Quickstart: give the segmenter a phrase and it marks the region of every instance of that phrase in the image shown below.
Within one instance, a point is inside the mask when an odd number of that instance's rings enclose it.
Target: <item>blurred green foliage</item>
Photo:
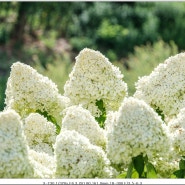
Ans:
[[[100,51],[113,62],[121,68],[125,76],[125,81],[128,83],[130,95],[134,93],[134,84],[139,77],[150,73],[157,64],[170,56],[179,52],[185,49],[185,2],[91,2],[19,2],[13,1],[11,2],[0,2],[0,95],[0,109],[3,110],[4,94],[7,78],[9,75],[10,67],[13,62],[20,61],[31,65],[37,68],[40,72],[49,77],[56,82],[59,87],[61,93],[63,93],[63,86],[73,65],[76,56],[80,50],[86,47]],[[66,43],[62,41],[59,45],[58,43],[62,38]]]
[[[138,47],[137,45],[134,49],[134,52],[129,54],[128,59],[118,62],[113,62],[114,65],[119,67],[121,71],[124,75],[124,79],[123,79],[128,85],[128,87],[129,95],[133,95],[135,91],[135,82],[137,82],[138,78],[143,76],[145,75],[149,75],[158,64],[163,62],[169,57],[178,53],[178,51],[177,47],[173,41],[169,44],[165,43],[165,42],[161,40],[153,44],[149,44]],[[41,73],[46,76],[47,76],[53,80],[57,85],[61,94],[64,92],[63,87],[65,83],[69,78],[69,74],[71,71],[74,64],[75,63],[71,63],[69,58],[64,58],[62,62],[60,58],[58,58],[55,63],[51,64],[48,65],[47,69],[44,68],[40,65],[36,65],[35,68]],[[128,69],[124,68],[125,62],[129,64]]]
[[[172,40],[178,45],[179,49],[185,49],[184,39],[185,27],[184,18],[185,20],[185,2],[105,2],[0,2],[0,43],[7,43],[12,38],[16,36],[16,42],[24,41],[25,34],[29,34],[34,37],[37,37],[37,31],[42,29],[42,38],[47,36],[49,31],[50,32],[55,35],[55,38],[66,37],[72,45],[73,50],[79,51],[85,47],[90,47],[96,49],[102,50],[105,52],[110,49],[114,52],[119,59],[128,55],[128,53],[134,51],[134,46],[146,44],[148,42],[153,43],[161,39],[168,43]]]
[[[171,56],[175,55],[178,53],[178,49],[174,42],[172,40],[170,44],[165,43],[164,41],[160,40],[152,45],[150,44],[145,45],[138,47],[137,45],[134,49],[134,53],[129,54],[128,58],[125,62],[129,65],[129,69],[122,67],[122,72],[124,75],[124,80],[127,82],[129,90],[129,94],[132,95],[135,91],[135,84],[138,80],[138,78],[147,75],[149,75],[153,70],[159,63],[163,63],[165,60]]]
[[[73,65],[67,55],[62,59],[61,60],[61,56],[57,55],[54,62],[51,64],[50,62],[47,66],[47,70],[46,68],[42,68],[44,67],[38,63],[36,65],[32,66],[41,74],[48,77],[49,78],[54,82],[55,82],[58,88],[60,93],[63,94],[64,92],[64,85],[69,78],[69,73],[71,72]]]

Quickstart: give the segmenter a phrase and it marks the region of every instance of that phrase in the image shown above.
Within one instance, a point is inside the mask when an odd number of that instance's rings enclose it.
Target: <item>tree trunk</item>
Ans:
[[[23,43],[24,37],[25,28],[27,21],[27,17],[29,6],[31,6],[29,2],[18,2],[20,3],[18,13],[16,22],[12,30],[11,35],[11,40],[15,41],[18,45],[19,44]]]

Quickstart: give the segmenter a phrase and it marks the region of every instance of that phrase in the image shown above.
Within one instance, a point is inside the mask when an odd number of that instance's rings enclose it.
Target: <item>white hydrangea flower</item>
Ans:
[[[54,156],[49,155],[46,153],[42,152],[38,152],[34,150],[29,150],[30,159],[31,162],[34,167],[34,178],[53,178],[54,176],[56,166],[56,162],[55,161]]]
[[[114,124],[117,123],[117,119],[118,115],[117,117],[118,112],[117,111],[113,112],[115,111],[109,111],[107,115],[106,114],[105,129],[106,135],[109,134],[111,134],[112,133],[114,128]]]
[[[110,161],[107,158],[103,150],[99,147],[91,144],[88,139],[84,136],[75,131],[63,130],[57,137],[55,146],[56,168],[56,178],[93,178],[97,177],[102,178],[109,178],[113,176],[114,172],[114,171],[109,165]]]
[[[104,148],[105,148],[106,143],[106,139],[104,131],[99,125],[89,111],[85,109],[81,106],[71,106],[65,110],[65,115],[62,121],[62,129],[73,130],[77,131],[78,132],[88,138],[92,144],[100,146]]]
[[[68,98],[60,95],[57,88],[56,84],[46,77],[43,76],[30,66],[19,62],[15,62],[11,67],[11,70],[9,80],[8,78],[6,93],[6,97],[5,101],[7,108],[11,108],[15,110],[23,117],[27,116],[30,113],[38,111],[45,112],[45,111],[50,115],[52,115],[56,120],[59,116],[61,111],[66,107],[69,102]]]
[[[149,76],[145,76],[139,79],[137,83],[136,84],[136,92],[134,96],[135,97],[141,99],[142,99],[156,109],[158,109],[163,112],[163,114],[169,117],[172,117],[173,115],[177,115],[180,109],[184,107],[185,107],[185,73],[184,74],[185,68],[185,53],[181,53],[179,54],[174,56],[167,59],[163,64],[159,64]]]
[[[169,156],[168,153],[166,157],[158,158],[154,158],[156,159],[152,161],[152,163],[154,166],[157,172],[158,178],[171,178],[171,175],[173,175],[173,171],[174,172],[179,169],[179,159],[176,158],[176,156]]]
[[[180,156],[185,156],[185,108],[183,108],[183,110],[182,108],[176,118],[173,119],[168,123],[169,131],[171,135],[173,146],[174,149],[177,155],[178,154]]]
[[[20,119],[20,116],[13,110],[6,110],[8,111],[1,112],[0,115],[0,178],[29,178],[33,176],[33,169],[31,164],[30,163],[28,155],[28,145],[27,145],[25,137],[23,133],[22,123]]]
[[[101,113],[96,105],[96,101],[103,100],[104,105],[107,111],[112,110],[117,110],[119,107],[121,102],[127,94],[127,84],[123,82],[123,76],[120,71],[118,67],[116,67],[110,63],[108,59],[103,56],[100,52],[85,48],[79,54],[76,58],[76,62],[74,67],[72,71],[69,76],[70,79],[67,81],[64,87],[64,91],[65,91],[64,95],[70,98],[72,104],[75,105],[82,104],[83,107],[87,109],[95,116],[99,116]]]
[[[55,142],[56,138],[56,126],[52,123],[48,121],[47,120],[46,118],[41,115],[37,113],[32,113],[27,117],[25,119],[24,132],[30,148],[35,150],[38,151],[42,151],[52,155],[53,151],[53,146]]]
[[[115,164],[119,164],[128,165],[131,161],[132,157],[135,157],[141,154],[148,156],[149,162],[154,158],[159,157],[166,154],[169,148],[170,144],[168,137],[166,126],[156,112],[143,101],[131,97],[125,99],[117,112],[109,114],[105,123],[107,132],[107,153],[110,160]]]

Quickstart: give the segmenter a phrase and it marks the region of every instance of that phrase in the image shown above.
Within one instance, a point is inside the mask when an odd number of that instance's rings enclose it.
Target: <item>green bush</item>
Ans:
[[[184,40],[185,25],[184,21],[185,17],[185,2],[172,2],[168,3],[164,2],[93,2],[51,2],[47,3],[39,2],[29,2],[27,5],[26,2],[2,2],[0,5],[0,43],[6,44],[11,40],[14,29],[16,25],[22,24],[23,34],[19,35],[24,41],[27,35],[36,39],[42,39],[45,44],[50,47],[54,44],[51,38],[52,36],[56,39],[64,37],[71,42],[74,51],[78,52],[85,47],[101,50],[107,56],[107,51],[112,50],[119,60],[120,58],[127,57],[129,52],[133,52],[135,46],[145,45],[148,42],[153,43],[161,39],[168,43],[173,39],[180,49],[185,49]],[[20,22],[19,15],[25,16],[25,21]],[[26,6],[26,15],[23,11],[21,15],[20,13],[21,6],[23,10]],[[37,33],[42,31],[42,38],[37,38],[39,37]],[[54,9],[55,14],[52,13]]]
[[[138,78],[147,75],[149,75],[158,64],[164,62],[164,60],[171,56],[176,54],[178,53],[178,49],[175,43],[173,41],[169,44],[165,43],[165,42],[161,40],[153,44],[147,44],[146,46],[142,46],[140,47],[136,46],[134,49],[134,53],[129,55],[128,59],[124,61],[128,66],[129,69],[127,71],[126,69],[122,67],[122,71],[125,77],[124,78],[128,85],[130,95],[132,95],[135,91],[135,82],[137,82]]]
[[[184,39],[185,27],[185,22],[183,21],[185,18],[185,4],[182,2],[174,2],[168,3],[164,2],[162,3],[157,2],[155,7],[154,16],[156,16],[157,17],[159,21],[159,25],[157,30],[160,34],[160,37],[166,42],[170,42],[168,41],[172,40],[176,43],[180,50],[181,49],[185,49]]]
[[[95,48],[94,47],[95,44],[94,44],[92,39],[87,37],[74,37],[70,39],[70,43],[73,47],[73,50],[78,51],[82,50],[82,49],[87,47],[91,48]]]

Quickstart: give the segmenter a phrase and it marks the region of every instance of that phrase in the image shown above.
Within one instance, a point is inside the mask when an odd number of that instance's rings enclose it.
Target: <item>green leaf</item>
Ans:
[[[185,160],[183,159],[181,159],[179,163],[179,167],[181,170],[185,170]]]
[[[127,173],[125,172],[120,174],[115,178],[120,178],[121,179],[126,178]]]
[[[147,174],[147,178],[157,178],[156,170],[152,163],[148,162],[146,164]]]
[[[180,170],[182,169],[175,171],[173,174],[178,178],[184,178],[185,176],[185,170]]]
[[[49,115],[48,117],[48,121],[52,122],[56,127],[56,134],[58,135],[59,134],[61,129],[59,125],[58,125],[56,120],[53,116]]]
[[[142,175],[144,171],[144,167],[145,163],[144,165],[144,159],[142,154],[140,155],[136,156],[138,157],[133,157],[132,159],[134,167],[138,173],[139,174],[139,178],[143,178]]]
[[[97,100],[96,103],[96,105],[101,112],[101,115],[100,116],[95,118],[96,120],[99,124],[101,128],[104,128],[105,124],[104,123],[106,119],[106,110],[104,106],[103,100]]]
[[[58,135],[59,134],[61,129],[59,125],[58,125],[56,120],[53,116],[49,115],[47,111],[41,112],[43,111],[37,110],[36,112],[42,115],[49,121],[53,123],[56,127],[56,134]]]
[[[170,177],[171,179],[175,179],[176,177],[176,175],[175,174],[171,174]]]
[[[155,110],[164,122],[165,116],[164,114],[163,111],[158,108],[155,109]]]
[[[132,178],[139,178],[139,174],[138,173],[135,169],[133,169],[132,176]]]
[[[185,178],[185,163],[184,156],[182,156],[182,158],[179,162],[179,170],[175,171],[173,174],[178,178]]]

